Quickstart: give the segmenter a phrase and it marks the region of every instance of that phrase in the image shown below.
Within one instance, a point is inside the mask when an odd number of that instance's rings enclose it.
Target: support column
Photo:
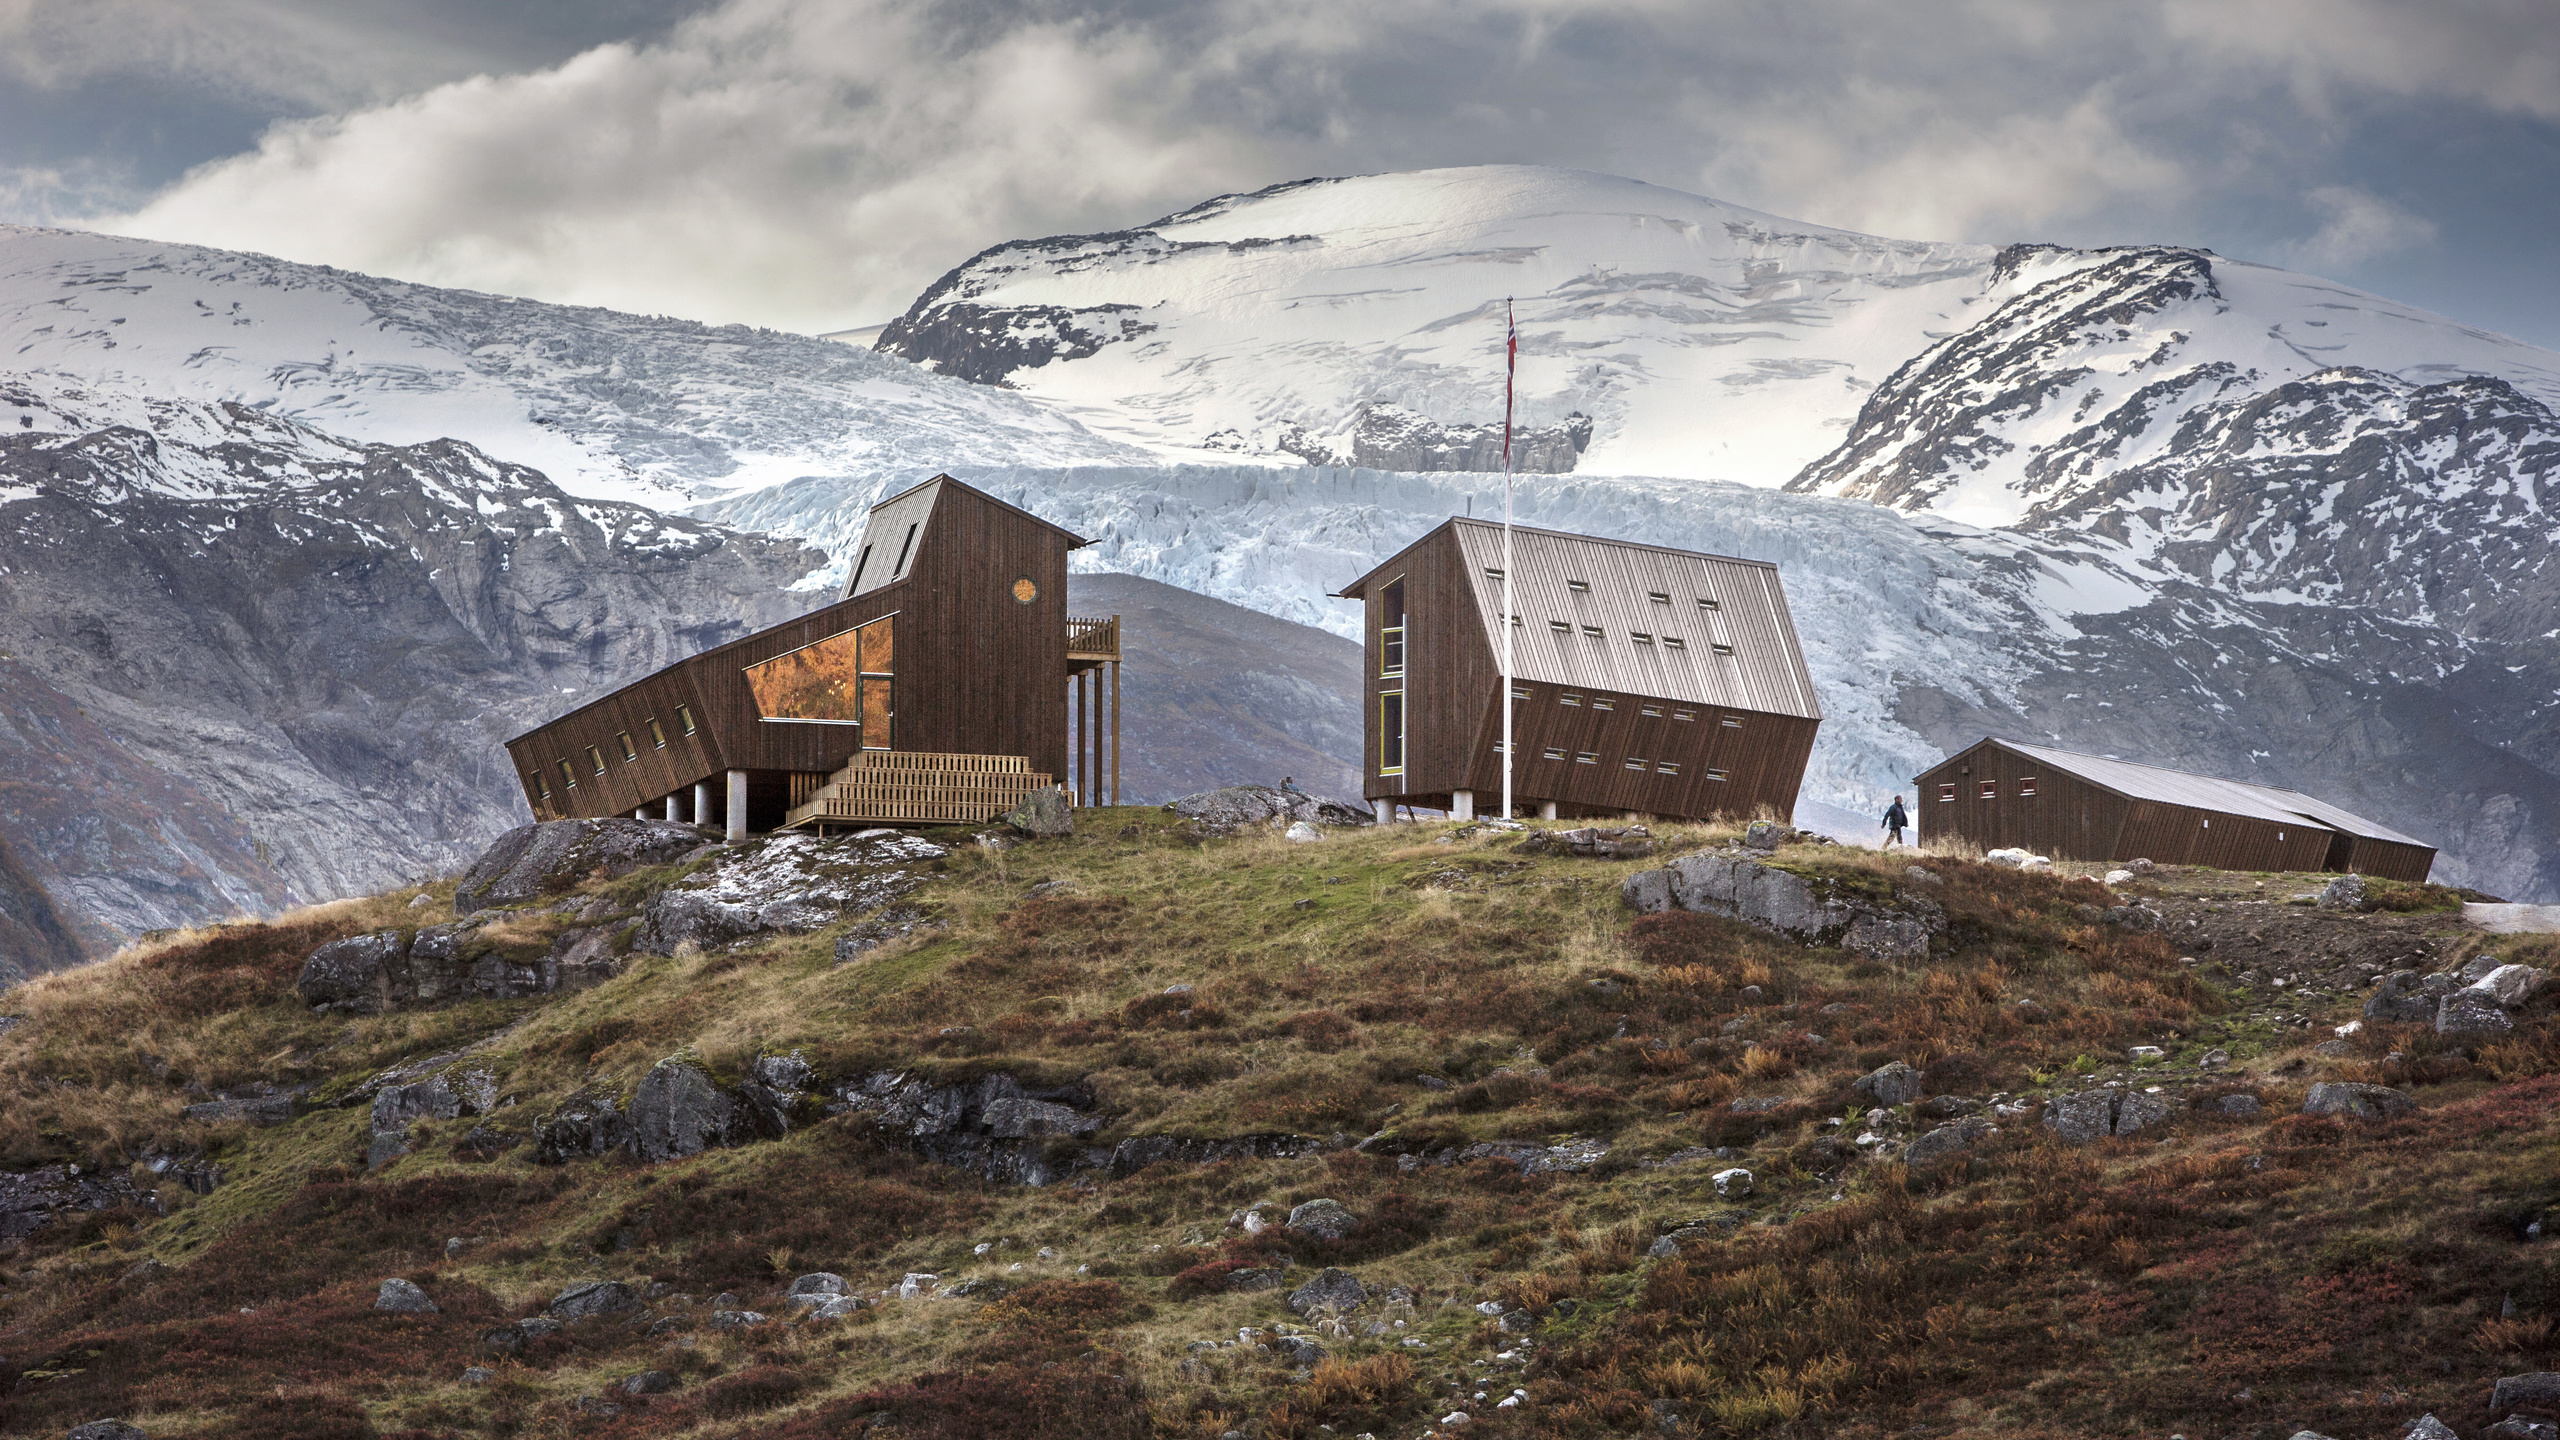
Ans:
[[[679,799],[675,793],[670,793],[663,801],[663,818],[667,821],[673,822],[679,820]]]
[[[698,826],[709,825],[712,811],[711,788],[708,781],[700,781],[693,786],[693,798],[692,823]]]
[[[1558,818],[1558,809],[1557,802],[1550,800],[1540,803],[1539,816],[1542,820],[1553,821]]]
[[[748,775],[745,770],[733,770],[727,771],[727,839],[729,843],[741,843],[748,835]]]
[[[1084,681],[1082,671],[1070,676],[1069,697],[1070,723],[1070,748],[1068,772],[1063,778],[1067,783],[1071,806],[1081,804],[1083,799],[1082,772],[1082,701]]]
[[[1110,803],[1116,806],[1120,803],[1121,769],[1121,701],[1120,678],[1121,662],[1115,659],[1111,663],[1111,700],[1110,742],[1111,750],[1110,783]],[[1116,636],[1118,616],[1114,617]]]
[[[1461,821],[1473,821],[1476,817],[1474,792],[1470,790],[1458,790],[1453,792],[1451,812],[1452,818]]]

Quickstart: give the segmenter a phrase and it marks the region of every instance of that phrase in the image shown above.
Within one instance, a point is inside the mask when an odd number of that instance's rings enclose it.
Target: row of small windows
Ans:
[[[1631,771],[1653,773],[1666,776],[1678,776],[1682,771],[1682,762],[1667,760],[1650,760],[1639,756],[1628,756],[1622,762],[1622,768]],[[1600,762],[1600,753],[1595,751],[1570,751],[1574,763],[1597,766]],[[1564,761],[1570,752],[1564,747],[1551,746],[1544,749],[1543,758],[1549,761]],[[1729,779],[1729,772],[1723,768],[1712,767],[1702,771],[1705,779],[1722,782]]]
[[[639,757],[630,732],[616,732],[615,743],[625,764],[635,762]],[[607,764],[605,753],[600,747],[589,745],[583,749],[593,775],[600,776],[606,772]],[[643,722],[654,749],[665,749],[668,743],[665,731],[658,719],[650,717]],[[556,763],[565,790],[577,789],[577,772],[571,760],[562,757]],[[689,736],[697,734],[697,725],[688,705],[679,704],[675,712],[682,734]],[[553,795],[546,778],[537,770],[533,776],[539,798],[547,802]]]
[[[1977,781],[1977,799],[1982,800],[1998,799],[2000,782],[1994,778]],[[2023,799],[2037,795],[2037,777],[2028,776],[2017,780],[2016,794]],[[1955,783],[1940,783],[1938,798],[1940,802],[1954,802],[1958,797],[1959,784]]]
[[[1685,638],[1677,635],[1663,634],[1658,637],[1661,645],[1667,649],[1684,651],[1688,648]],[[1549,620],[1550,632],[1560,635],[1571,635],[1578,629],[1575,623],[1562,620]],[[1632,643],[1650,646],[1658,641],[1654,632],[1629,631],[1629,638]],[[1578,631],[1586,638],[1605,639],[1603,626],[1581,624]],[[1710,648],[1717,656],[1730,656],[1735,653],[1733,645],[1710,641]],[[1521,625],[1520,617],[1513,616],[1514,627]]]
[[[1568,591],[1575,594],[1591,594],[1591,585],[1587,580],[1567,579]],[[1699,597],[1695,602],[1700,611],[1719,612],[1721,608],[1719,601],[1711,598]],[[1648,599],[1653,603],[1668,606],[1674,602],[1669,592],[1648,591]],[[1487,578],[1498,581],[1503,580],[1505,572],[1500,568],[1486,567],[1483,572]]]

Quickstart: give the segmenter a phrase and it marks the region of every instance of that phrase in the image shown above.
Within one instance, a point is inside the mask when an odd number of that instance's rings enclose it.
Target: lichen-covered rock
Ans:
[[[741,1143],[753,1136],[753,1124],[738,1102],[694,1064],[676,1057],[660,1061],[641,1081],[631,1102],[630,1121],[634,1153],[644,1161],[659,1162],[694,1155],[704,1150]]]
[[[1753,1174],[1747,1168],[1733,1167],[1716,1173],[1710,1180],[1716,1193],[1720,1197],[1738,1199],[1750,1195],[1753,1191],[1755,1183]]]
[[[2403,1091],[2384,1086],[2347,1082],[2320,1082],[2311,1086],[2304,1105],[2304,1114],[2331,1114],[2371,1120],[2386,1119],[2415,1112],[2415,1100]]]
[[[484,852],[459,881],[453,905],[457,917],[495,906],[521,904],[566,890],[600,870],[611,877],[649,866],[671,863],[701,848],[710,837],[701,828],[676,822],[614,818],[540,822],[507,831]]]
[[[2560,1372],[2545,1371],[2524,1373],[2499,1378],[2494,1383],[2490,1406],[2491,1410],[2505,1410],[2521,1406],[2529,1406],[2549,1410],[2560,1410]]]
[[[1968,1117],[1917,1136],[1906,1145],[1901,1156],[1905,1164],[1916,1167],[1933,1164],[1970,1148],[1996,1133],[1996,1127],[1980,1117]]]
[[[2118,1136],[2129,1136],[2143,1129],[2166,1122],[2174,1112],[2174,1105],[2163,1096],[2136,1091],[2122,1094],[2118,1100],[2115,1113],[2113,1133]]]
[[[2549,978],[2548,972],[2533,966],[2509,963],[2498,965],[2478,977],[2470,979],[2467,987],[2489,993],[2503,1006],[2512,1007],[2523,1005],[2539,992]]]
[[[621,1112],[612,1095],[599,1091],[582,1091],[563,1101],[554,1111],[537,1119],[534,1128],[535,1156],[538,1163],[556,1164],[575,1159],[599,1157],[629,1146],[632,1136],[629,1119]]]
[[[67,1165],[53,1165],[25,1172],[0,1173],[0,1242],[47,1228],[62,1212],[103,1210],[124,1206],[149,1210],[158,1208],[150,1196],[136,1188],[124,1168],[104,1173]]]
[[[1653,854],[1657,846],[1647,827],[1640,824],[1620,827],[1584,827],[1555,831],[1535,830],[1515,847],[1520,854],[1560,854],[1584,858],[1611,859],[1639,858]]]
[[[2143,1129],[2165,1122],[2175,1110],[2163,1097],[2106,1088],[2053,1097],[2045,1106],[2042,1123],[2065,1143],[2082,1144],[2110,1136],[2130,1136]]]
[[[600,1280],[575,1283],[561,1290],[545,1309],[545,1313],[556,1320],[571,1321],[632,1309],[642,1303],[629,1285],[618,1281]]]
[[[109,1418],[87,1422],[67,1432],[66,1440],[148,1440],[147,1432],[120,1419]]]
[[[1894,964],[1912,964],[1925,960],[1934,930],[1928,920],[1912,915],[1867,913],[1858,915],[1840,941],[1842,948],[1878,961]]]
[[[1924,953],[1929,938],[1944,928],[1943,911],[1935,901],[1906,898],[1889,909],[1833,895],[1830,882],[1813,880],[1755,859],[1747,852],[1727,849],[1698,852],[1679,857],[1662,869],[1637,872],[1622,882],[1622,899],[1641,913],[1659,913],[1674,908],[1734,918],[1814,944],[1841,944],[1855,933],[1859,944],[1886,958],[1909,959]]]
[[[2455,990],[2442,998],[2435,1020],[2435,1028],[2439,1034],[2451,1037],[2474,1038],[2500,1036],[2514,1031],[2514,1022],[2493,992],[2473,986]]]
[[[2367,889],[2363,876],[2354,874],[2345,874],[2337,877],[2324,886],[2317,900],[2318,908],[2356,911],[2364,909],[2367,903]]]
[[[297,982],[297,995],[311,1008],[369,1014],[390,1009],[397,980],[406,975],[395,976],[395,967],[404,971],[409,932],[389,930],[351,937],[320,947],[307,958]]]
[[[1921,1073],[1904,1062],[1894,1060],[1853,1082],[1852,1089],[1872,1104],[1887,1107],[1903,1105],[1919,1099],[1923,1085]]]
[[[1240,784],[1178,798],[1164,808],[1188,820],[1196,832],[1213,835],[1227,834],[1248,826],[1265,825],[1285,828],[1291,822],[1304,821],[1320,826],[1361,826],[1375,823],[1375,815],[1368,808],[1287,788]]]
[[[1288,1309],[1303,1320],[1323,1310],[1346,1315],[1366,1302],[1366,1288],[1349,1272],[1328,1266],[1314,1279],[1290,1293],[1285,1302]]]
[[[1073,816],[1062,791],[1054,787],[1031,791],[1002,818],[1004,823],[1019,835],[1036,839],[1059,838],[1073,834]]]
[[[1318,1198],[1302,1203],[1291,1210],[1286,1223],[1291,1230],[1330,1241],[1343,1239],[1358,1223],[1357,1217],[1348,1209],[1330,1198]]]
[[[406,1314],[440,1314],[439,1308],[421,1287],[404,1278],[393,1277],[382,1280],[374,1307],[378,1311]]]
[[[2392,1023],[2433,1023],[2440,1007],[2441,997],[2424,989],[2424,977],[2415,969],[2387,973],[2377,982],[2362,1011],[2364,1019]]]
[[[653,894],[644,908],[633,949],[646,954],[673,954],[682,945],[710,951],[759,936],[805,933],[900,900],[924,884],[927,864],[947,857],[947,850],[919,837],[884,829],[833,839],[791,834],[722,852],[716,862]]]

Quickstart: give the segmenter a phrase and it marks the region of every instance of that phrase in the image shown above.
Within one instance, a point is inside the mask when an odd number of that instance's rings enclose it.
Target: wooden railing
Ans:
[[[1011,811],[1027,794],[1054,784],[1050,775],[1030,770],[1026,757],[972,754],[874,751],[861,753],[803,798],[794,785],[795,804],[786,815],[785,828],[811,828],[980,823]]]
[[[1069,617],[1066,621],[1069,660],[1116,660],[1121,658],[1120,616],[1106,618]]]

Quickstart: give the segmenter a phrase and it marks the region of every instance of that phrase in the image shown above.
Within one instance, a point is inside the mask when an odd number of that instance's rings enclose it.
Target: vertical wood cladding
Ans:
[[[1066,670],[1067,551],[1085,542],[1057,527],[942,476],[880,506],[903,518],[878,569],[887,570],[906,543],[904,520],[915,519],[917,531],[900,576],[797,618],[688,658],[506,743],[531,807],[544,818],[622,815],[735,769],[750,772],[751,811],[771,822],[787,807],[791,774],[829,773],[845,765],[863,741],[857,726],[763,719],[746,678],[746,668],[889,615],[896,629],[894,749],[1025,756],[1032,769],[1060,774],[1066,759],[1067,716],[1053,698]],[[695,734],[684,735],[678,705],[695,716]],[[653,717],[668,742],[660,749],[645,727]],[[619,736],[630,734],[637,759],[623,759]],[[601,776],[586,756],[590,745],[606,758]],[[576,788],[563,784],[560,761],[571,764]],[[1021,580],[1031,581],[1032,600],[1016,599]]]
[[[1563,815],[1749,816],[1763,808],[1791,817],[1820,717],[1773,566],[1522,528],[1514,539],[1513,637],[1516,648],[1514,794],[1524,808],[1552,801]],[[1498,806],[1502,780],[1500,682],[1500,528],[1455,519],[1423,537],[1343,592],[1365,603],[1365,792],[1368,798],[1446,808],[1455,790],[1474,790],[1480,810]],[[1405,697],[1406,763],[1402,775],[1384,771],[1382,695],[1399,689]],[[1387,593],[1400,580],[1405,590],[1404,674],[1382,676]]]
[[[1987,738],[1918,776],[1910,806],[1922,842],[1955,836],[1986,850],[2016,846],[2061,859],[2101,862],[2136,859],[2228,869],[2296,872],[2345,869],[2396,879],[2424,880],[2435,852],[2421,845],[2350,834],[2331,828],[2354,817],[2324,805],[2326,823],[2285,809],[2290,792],[2050,751],[2033,753]],[[2076,760],[2108,776],[2125,777],[2155,793],[2130,794],[2068,769]],[[2217,794],[2229,796],[2229,809],[2212,803]]]

